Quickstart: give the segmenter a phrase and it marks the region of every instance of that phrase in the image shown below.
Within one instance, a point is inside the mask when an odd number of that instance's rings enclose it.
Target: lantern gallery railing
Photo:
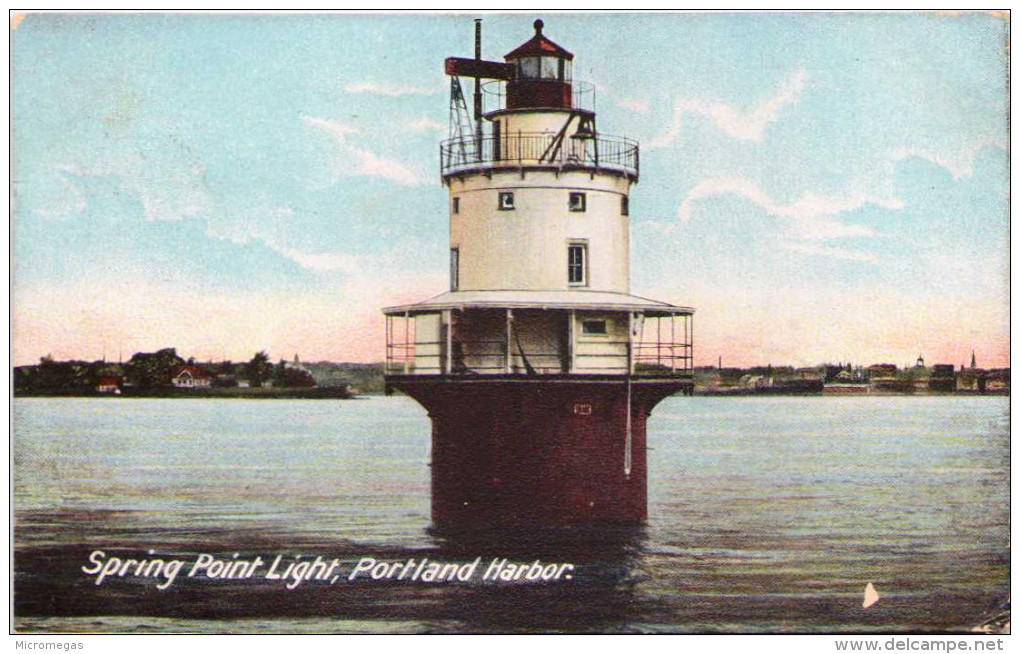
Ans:
[[[559,321],[561,328],[550,338],[537,338],[538,330],[528,330],[528,311],[515,310],[504,322],[505,328],[479,330],[478,316],[457,311],[386,316],[386,375],[482,376],[487,375],[628,375],[646,377],[689,377],[693,370],[693,322],[690,314],[673,314],[649,317],[642,314],[616,314],[617,328],[605,328],[614,321],[605,314],[585,315],[563,312],[562,321],[545,311],[534,312],[533,319]],[[586,332],[593,325],[604,331]]]
[[[639,147],[637,142],[626,138],[601,135],[590,135],[585,138],[563,137],[550,133],[519,133],[484,136],[480,139],[469,136],[463,138],[446,140],[440,145],[441,172],[444,177],[474,170],[480,167],[523,167],[528,166],[596,169],[620,172],[636,180],[639,172]]]

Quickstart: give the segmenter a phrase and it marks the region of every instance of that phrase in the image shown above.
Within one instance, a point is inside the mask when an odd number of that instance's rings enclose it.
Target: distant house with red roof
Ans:
[[[200,367],[192,365],[186,365],[176,369],[171,380],[172,385],[177,388],[209,388],[212,383],[212,376]]]
[[[96,391],[99,393],[106,393],[119,394],[122,381],[122,377],[112,376],[99,376],[96,381]]]

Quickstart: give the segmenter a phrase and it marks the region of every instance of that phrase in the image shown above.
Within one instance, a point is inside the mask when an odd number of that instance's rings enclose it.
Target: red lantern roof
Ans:
[[[573,54],[567,51],[541,34],[544,23],[540,18],[534,22],[534,26],[536,32],[534,37],[509,53],[505,55],[505,59],[508,60],[529,56],[554,56],[569,60],[573,60]]]

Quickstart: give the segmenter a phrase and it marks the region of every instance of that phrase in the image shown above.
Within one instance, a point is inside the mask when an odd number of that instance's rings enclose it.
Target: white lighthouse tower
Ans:
[[[652,408],[667,395],[692,390],[693,309],[630,295],[630,193],[639,176],[639,144],[597,131],[593,86],[572,80],[572,54],[546,37],[539,19],[533,37],[497,62],[482,61],[477,26],[475,59],[448,58],[445,71],[451,75],[451,138],[441,145],[441,175],[450,192],[450,290],[418,304],[387,308],[387,389],[404,391],[427,408],[433,423],[432,514],[437,525],[532,523],[555,524],[598,521],[641,522],[646,516],[645,421]],[[475,113],[469,119],[460,77],[475,78]]]

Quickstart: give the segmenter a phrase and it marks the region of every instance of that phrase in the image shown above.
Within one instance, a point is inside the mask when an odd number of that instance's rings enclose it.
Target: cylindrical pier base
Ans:
[[[663,397],[686,388],[684,381],[570,380],[414,380],[406,378],[389,384],[413,397],[427,409],[432,421],[432,519],[437,526],[507,525],[512,524],[565,525],[597,522],[642,523],[647,515],[646,420],[651,410]]]

